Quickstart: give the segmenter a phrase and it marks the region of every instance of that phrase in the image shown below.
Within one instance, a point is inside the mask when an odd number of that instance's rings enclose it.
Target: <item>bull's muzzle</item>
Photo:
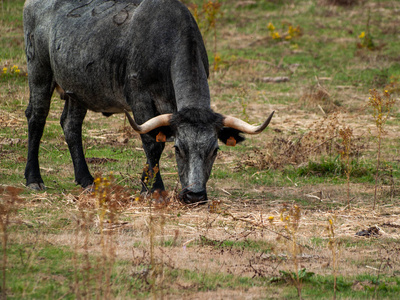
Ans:
[[[184,202],[186,204],[204,204],[208,202],[207,194],[206,190],[205,190],[198,192],[193,192],[185,188],[180,192],[178,197],[180,201]]]

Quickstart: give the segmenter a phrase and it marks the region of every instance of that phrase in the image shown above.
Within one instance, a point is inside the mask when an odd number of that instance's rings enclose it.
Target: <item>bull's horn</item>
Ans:
[[[144,134],[149,132],[150,131],[159,127],[166,126],[170,125],[170,121],[172,114],[166,114],[160,115],[150,119],[141,125],[138,125],[127,110],[124,110],[130,124],[135,131],[140,134]]]
[[[233,128],[243,132],[243,133],[250,134],[257,134],[262,132],[269,124],[272,118],[275,111],[273,111],[269,116],[264,123],[259,126],[253,126],[242,120],[231,116],[226,116],[224,119],[224,123],[223,121],[224,126]]]

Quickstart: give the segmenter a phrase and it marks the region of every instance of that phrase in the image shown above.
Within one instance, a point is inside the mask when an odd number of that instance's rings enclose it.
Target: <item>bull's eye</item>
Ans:
[[[214,149],[213,156],[216,156],[220,148],[218,147]]]
[[[181,151],[177,145],[174,145],[176,155],[182,156],[182,155]]]

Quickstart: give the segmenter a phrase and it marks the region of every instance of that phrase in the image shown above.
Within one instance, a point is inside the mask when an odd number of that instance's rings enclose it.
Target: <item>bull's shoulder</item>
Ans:
[[[33,20],[40,21],[44,16],[47,21],[47,16],[52,14],[54,12],[55,8],[60,6],[63,2],[60,0],[48,0],[44,1],[40,0],[26,0],[24,6],[23,11],[24,21],[26,26],[26,20]]]

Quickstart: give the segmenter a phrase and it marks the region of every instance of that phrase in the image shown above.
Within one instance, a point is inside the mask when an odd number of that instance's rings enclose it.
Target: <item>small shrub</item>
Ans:
[[[13,78],[26,77],[27,75],[27,73],[26,72],[21,70],[17,65],[12,65],[14,66],[10,67],[6,65],[1,70],[0,76],[0,80],[5,80]]]
[[[366,48],[364,49],[372,50],[376,50],[381,47],[377,47],[374,41],[374,39],[371,33],[370,32],[370,19],[371,15],[370,14],[370,9],[368,12],[368,16],[367,20],[366,27],[365,31],[363,31],[358,35],[358,39],[361,41],[357,43],[357,47],[361,49]]]
[[[267,26],[269,33],[273,40],[278,41],[285,40],[289,41],[301,36],[302,34],[302,30],[299,25],[295,26],[294,26],[289,23],[282,23],[282,27],[283,29],[288,28],[286,29],[288,30],[283,33],[279,33],[276,29],[274,25],[270,22]]]

